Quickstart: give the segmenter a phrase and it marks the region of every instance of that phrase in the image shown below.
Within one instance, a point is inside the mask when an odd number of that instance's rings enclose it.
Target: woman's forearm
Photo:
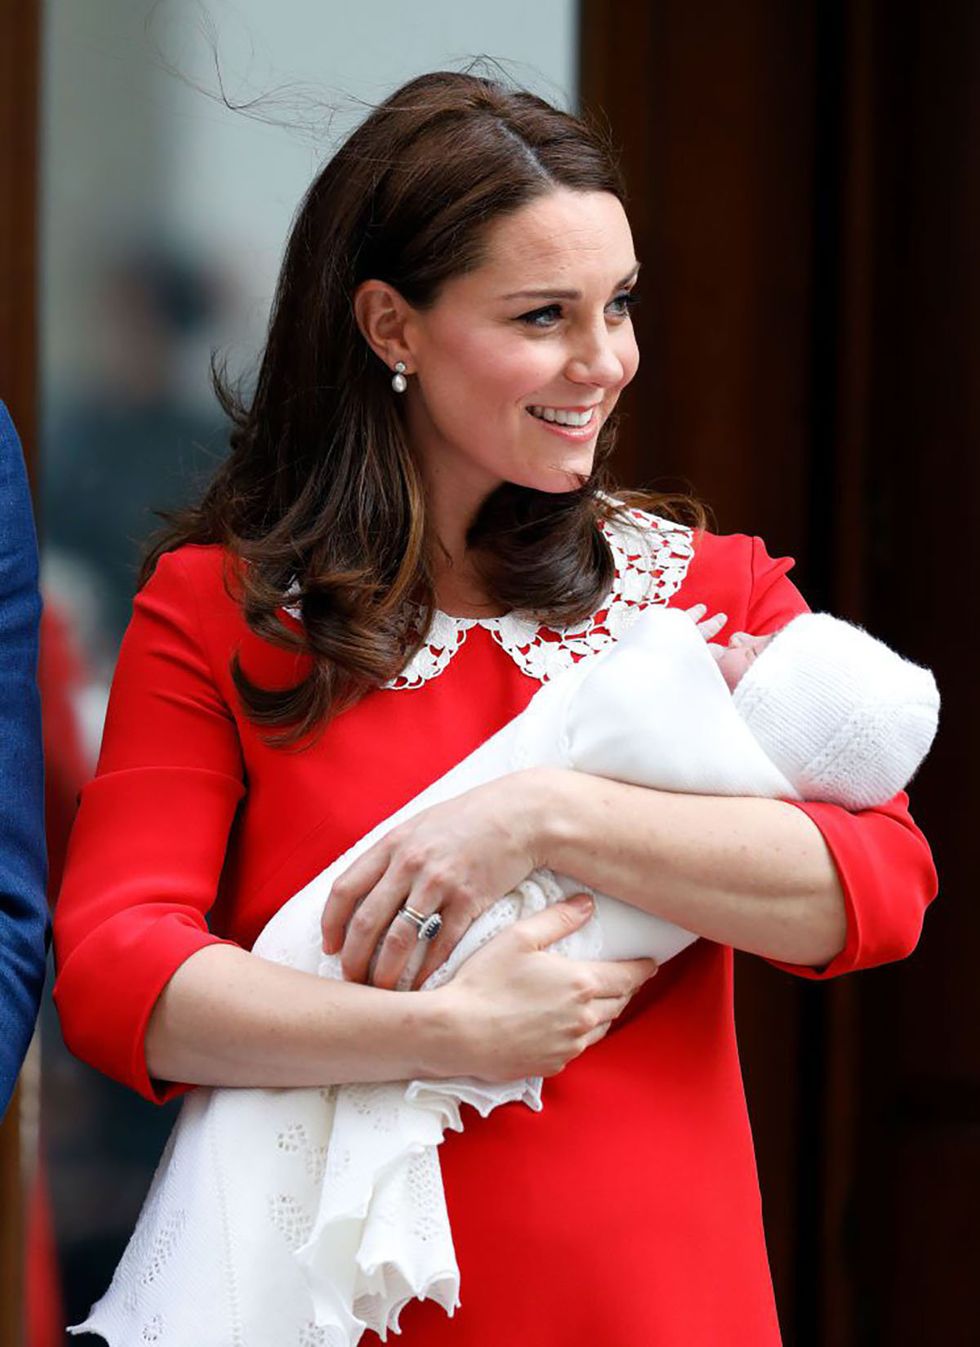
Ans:
[[[839,877],[827,846],[812,819],[792,805],[779,800],[692,795],[652,790],[574,771],[547,769],[529,773],[530,810],[537,862],[714,941],[782,961],[817,967],[826,964],[843,948],[846,937],[846,915]]]
[[[449,1005],[440,990],[404,993],[318,977],[270,962],[233,946],[214,944],[195,952],[178,967],[154,1007],[144,1043],[149,1074],[158,1080],[210,1085],[272,1087],[444,1077],[458,1073],[456,1034]]]

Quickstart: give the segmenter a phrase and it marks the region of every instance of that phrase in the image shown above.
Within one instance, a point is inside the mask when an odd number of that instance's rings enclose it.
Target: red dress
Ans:
[[[452,622],[445,649],[427,652],[426,676],[410,686],[381,688],[333,721],[318,744],[300,754],[268,748],[239,710],[227,663],[237,648],[247,673],[268,685],[294,682],[303,661],[251,634],[223,578],[229,559],[219,547],[186,546],[164,557],[138,597],[120,654],[96,777],[83,789],[55,919],[58,974],[55,995],[67,1043],[79,1056],[154,1100],[189,1089],[149,1080],[142,1039],[154,1001],[181,961],[208,942],[225,939],[248,947],[281,904],[352,844],[523,709],[538,686],[543,656],[562,648],[560,635],[544,629],[521,647],[494,623]],[[405,1347],[498,1347],[501,1342],[533,1342],[538,1347],[718,1347],[720,1343],[770,1347],[780,1341],[762,1225],[760,1197],[733,1022],[733,951],[702,939],[672,961],[638,993],[607,1036],[546,1083],[544,1112],[509,1103],[483,1121],[467,1106],[465,1132],[447,1132],[440,1157],[461,1278],[461,1306],[452,1320],[434,1302],[409,1304],[400,1320]],[[886,806],[856,814],[828,804],[799,804],[823,833],[843,881],[848,919],[847,947],[825,969],[789,968],[806,978],[826,977],[904,957],[914,948],[937,881],[930,853],[900,794]],[[625,606],[655,601],[728,613],[726,631],[775,631],[807,606],[786,575],[792,559],[771,559],[759,539],[664,530],[653,516],[637,514],[653,540],[641,571],[619,550],[616,601]],[[603,632],[604,608],[591,626]]]

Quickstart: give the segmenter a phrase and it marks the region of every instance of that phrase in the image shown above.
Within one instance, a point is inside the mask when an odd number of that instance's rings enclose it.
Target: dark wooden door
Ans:
[[[797,1347],[975,1343],[980,1170],[980,983],[971,970],[980,930],[969,838],[978,789],[969,767],[980,729],[972,685],[979,600],[975,539],[980,530],[980,7],[968,0],[939,5],[868,0],[733,0],[611,5],[583,0],[582,102],[606,117],[624,158],[642,280],[636,320],[643,358],[618,449],[621,480],[692,488],[714,508],[720,530],[762,534],[772,551],[797,557],[794,577],[812,603],[856,620],[935,670],[944,699],[943,730],[912,792],[913,809],[935,847],[943,888],[916,955],[899,965],[815,988],[748,958],[738,960],[737,1015],[764,1199],[770,1254],[785,1339]]]

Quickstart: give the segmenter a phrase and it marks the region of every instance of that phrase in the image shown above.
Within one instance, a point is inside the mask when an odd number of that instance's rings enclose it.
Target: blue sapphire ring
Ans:
[[[403,915],[409,918],[417,926],[417,939],[430,941],[436,938],[442,926],[442,919],[440,913],[435,913],[428,915],[419,912],[406,904],[399,911],[398,915]]]

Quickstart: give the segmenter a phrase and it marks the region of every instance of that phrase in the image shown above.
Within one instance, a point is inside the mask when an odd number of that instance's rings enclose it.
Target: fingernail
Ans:
[[[583,910],[591,910],[594,905],[592,897],[587,894],[577,894],[570,901]]]

